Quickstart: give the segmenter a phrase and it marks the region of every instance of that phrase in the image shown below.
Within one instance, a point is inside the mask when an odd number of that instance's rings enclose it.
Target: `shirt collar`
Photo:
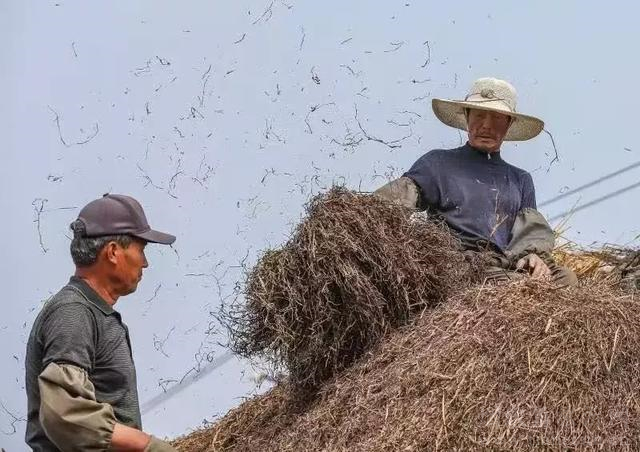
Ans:
[[[116,312],[92,287],[82,279],[76,276],[72,276],[69,281],[69,285],[77,289],[83,295],[85,299],[93,304],[99,309],[106,315],[110,315]]]
[[[500,150],[496,152],[490,153],[490,154],[483,150],[478,149],[473,147],[468,142],[461,148],[471,151],[472,155],[478,158],[481,158],[489,162],[498,163],[503,162],[501,155]]]

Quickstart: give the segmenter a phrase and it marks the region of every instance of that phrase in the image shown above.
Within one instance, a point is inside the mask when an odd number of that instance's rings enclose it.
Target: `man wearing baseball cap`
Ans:
[[[148,264],[144,252],[147,242],[171,245],[175,240],[174,236],[151,229],[141,205],[130,196],[107,194],[86,205],[71,226],[73,233],[70,250],[76,269],[68,284],[45,303],[32,328],[27,346],[26,363],[26,388],[28,403],[26,442],[35,451],[125,450],[130,451],[175,451],[172,446],[142,431],[135,370],[128,330],[114,306],[119,297],[134,293]]]

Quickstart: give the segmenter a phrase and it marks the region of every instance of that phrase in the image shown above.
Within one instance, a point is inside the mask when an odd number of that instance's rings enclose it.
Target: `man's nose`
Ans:
[[[482,120],[481,124],[481,128],[486,129],[491,129],[493,126],[493,121],[491,117],[487,115]]]
[[[143,256],[143,268],[147,268],[148,266],[148,262],[146,256]]]

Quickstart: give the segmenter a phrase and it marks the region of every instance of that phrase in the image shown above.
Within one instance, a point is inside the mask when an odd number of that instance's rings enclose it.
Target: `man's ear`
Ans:
[[[117,264],[119,249],[118,244],[114,241],[109,241],[104,247],[102,251],[104,254],[105,259],[113,264]]]

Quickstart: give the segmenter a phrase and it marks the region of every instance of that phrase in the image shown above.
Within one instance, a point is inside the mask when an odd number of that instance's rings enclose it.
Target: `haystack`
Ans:
[[[488,286],[477,279],[482,258],[463,256],[455,239],[437,224],[416,224],[405,209],[336,189],[309,205],[308,216],[283,248],[266,254],[249,278],[245,304],[235,306],[226,313],[234,349],[245,356],[265,358],[289,373],[289,378],[233,410],[209,429],[198,431],[174,443],[181,451],[355,451],[488,450],[640,450],[640,346],[640,306],[631,291],[623,291],[608,278],[585,278],[579,287],[559,289],[546,282],[520,279],[504,285]]]
[[[301,406],[283,384],[249,401],[230,413],[210,429],[192,435],[176,443],[182,451],[278,451],[489,450],[640,450],[640,347],[640,306],[632,294],[617,292],[609,286],[590,285],[573,289],[552,290],[547,284],[524,280],[497,287],[476,286],[424,314],[415,324],[398,330],[356,364],[323,387],[316,399]]]

